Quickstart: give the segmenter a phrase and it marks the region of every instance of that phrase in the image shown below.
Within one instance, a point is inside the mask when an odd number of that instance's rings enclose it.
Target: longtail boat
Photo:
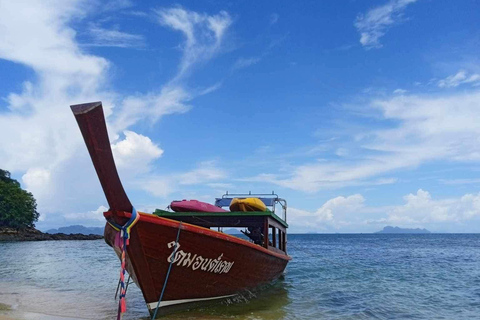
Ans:
[[[270,208],[262,211],[237,212],[218,210],[214,212],[173,212],[157,209],[153,214],[137,212],[127,196],[118,175],[111,148],[101,101],[71,106],[109,205],[109,210],[104,213],[106,223],[104,236],[106,243],[114,249],[122,262],[121,281],[122,285],[119,314],[125,311],[125,298],[126,290],[123,277],[126,271],[140,289],[151,315],[164,314],[178,306],[205,301],[231,297],[275,280],[282,275],[287,264],[291,258],[287,254],[287,243],[286,202],[275,194],[259,195],[258,199]],[[218,208],[229,207],[233,199],[242,199],[251,198],[256,195],[236,195],[227,193],[220,198],[217,198],[215,204]],[[224,227],[243,228],[245,237],[241,238],[221,232]],[[282,208],[282,219],[275,212],[275,207]]]

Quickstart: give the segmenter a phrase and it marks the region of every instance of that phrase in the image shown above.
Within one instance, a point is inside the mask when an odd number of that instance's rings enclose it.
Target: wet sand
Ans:
[[[13,309],[9,304],[0,303],[0,320],[74,320],[74,319],[78,320],[80,318],[74,318],[62,317],[44,314],[38,313],[28,312],[24,312],[19,310]]]
[[[12,311],[0,311],[0,320],[77,320],[81,318],[72,318],[55,316],[36,313],[26,312],[22,312],[14,310]]]

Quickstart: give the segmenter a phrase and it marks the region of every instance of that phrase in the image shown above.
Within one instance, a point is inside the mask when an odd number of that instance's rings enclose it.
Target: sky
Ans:
[[[195,199],[211,203],[227,191],[231,193],[276,193],[287,200],[290,232],[344,233],[377,231],[388,225],[412,228],[425,228],[435,232],[480,232],[480,25],[478,1],[417,0],[335,1],[105,1],[62,0],[0,1],[0,165],[36,197],[40,214],[37,226],[40,230],[75,224],[102,227],[107,204],[69,105],[102,100],[115,160],[127,194],[137,210],[148,212],[167,207],[171,200]]]

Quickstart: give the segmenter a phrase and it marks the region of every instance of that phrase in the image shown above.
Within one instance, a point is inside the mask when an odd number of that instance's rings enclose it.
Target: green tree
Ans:
[[[0,227],[8,227],[20,229],[35,226],[35,222],[38,221],[39,214],[36,210],[37,206],[36,201],[31,193],[24,190],[20,187],[20,183],[10,177],[10,172],[0,169]]]

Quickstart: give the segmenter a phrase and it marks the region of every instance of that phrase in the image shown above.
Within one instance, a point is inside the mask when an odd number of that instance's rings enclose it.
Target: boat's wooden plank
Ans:
[[[71,109],[74,114],[88,150],[109,205],[111,210],[127,211],[132,212],[132,205],[125,192],[117,172],[110,144],[105,119],[101,102],[93,102],[84,104],[72,105]]]

